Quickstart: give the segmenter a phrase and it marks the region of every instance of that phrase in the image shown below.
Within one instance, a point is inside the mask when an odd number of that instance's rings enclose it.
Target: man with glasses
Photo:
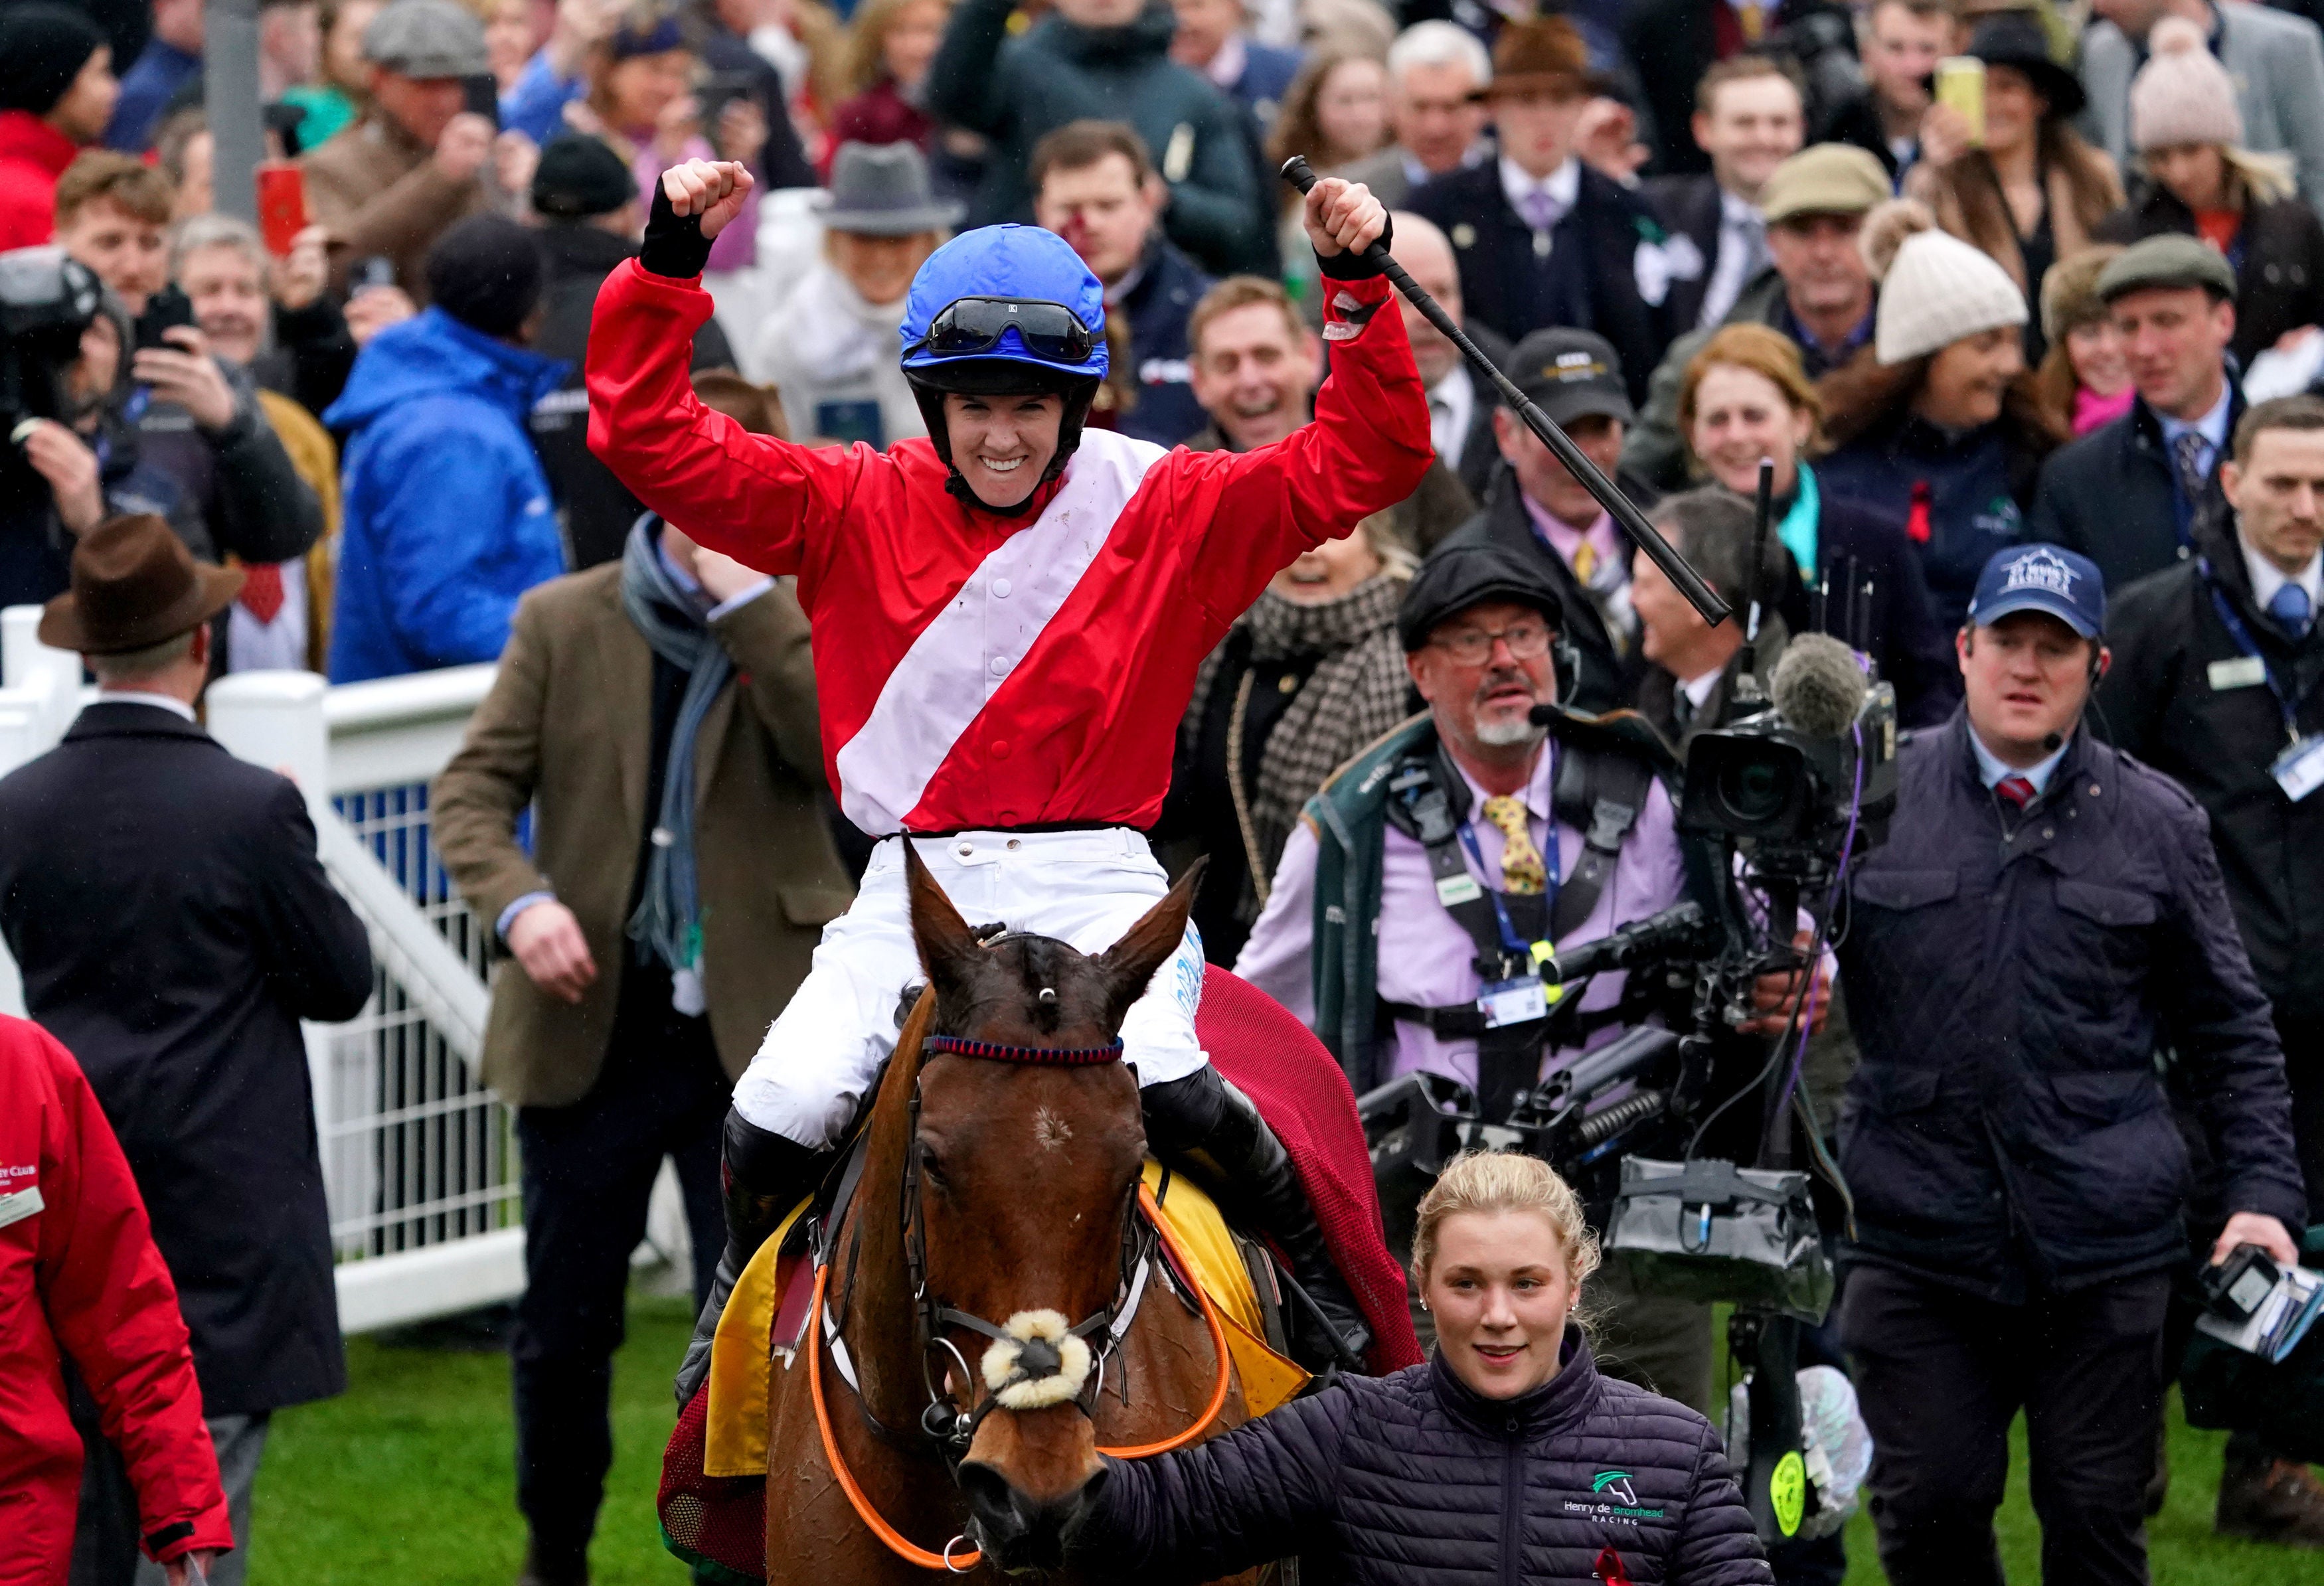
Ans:
[[[1684,882],[1673,807],[1646,752],[1609,730],[1571,716],[1546,729],[1532,717],[1570,687],[1572,654],[1562,640],[1565,604],[1540,568],[1488,543],[1450,543],[1430,558],[1407,592],[1397,620],[1410,676],[1429,710],[1345,766],[1310,804],[1276,869],[1271,893],[1234,969],[1312,1025],[1361,1092],[1408,1073],[1432,1072],[1471,1087],[1485,1116],[1499,1119],[1559,1056],[1546,1048],[1546,1007],[1529,950],[1537,940],[1569,948],[1675,903]],[[1637,1298],[1614,1272],[1592,1277],[1593,1296],[1607,1306],[1597,1347],[1600,1367],[1707,1412],[1711,1401],[1711,1320],[1708,1306]],[[1416,1205],[1385,1202],[1391,1249],[1407,1255]],[[1585,1010],[1618,1002],[1623,977],[1599,975],[1582,1001]],[[1609,1025],[1590,1039],[1594,1046],[1620,1033]]]
[[[600,292],[590,344],[591,446],[641,501],[699,541],[772,576],[794,575],[812,628],[827,772],[847,816],[881,842],[850,912],[826,927],[812,969],[737,1087],[727,1127],[729,1248],[680,1389],[691,1390],[732,1277],[793,1200],[811,1187],[899,1033],[899,993],[922,976],[908,920],[901,848],[908,835],[964,916],[1061,938],[1085,953],[1108,948],[1167,889],[1145,840],[1167,790],[1175,733],[1203,660],[1277,570],[1409,494],[1432,459],[1426,401],[1388,284],[1360,255],[1388,231],[1386,210],[1361,187],[1326,178],[1309,195],[1304,218],[1319,259],[1333,366],[1308,425],[1253,454],[1176,452],[1084,424],[1107,366],[1102,286],[1063,238],[1028,226],[980,227],[937,249],[914,279],[902,319],[903,368],[928,420],[928,439],[818,450],[747,434],[694,399],[685,348],[713,309],[697,280],[712,237],[738,214],[752,179],[739,164],[692,161],[664,174],[640,258],[619,265]],[[1236,1209],[1271,1235],[1332,1320],[1294,1344],[1316,1364],[1361,1350],[1369,1332],[1337,1277],[1282,1147],[1251,1107],[1212,1071],[1194,1030],[1204,957],[1192,931],[1121,1027],[1145,1093],[1148,1136],[1166,1153],[1197,1152]]]

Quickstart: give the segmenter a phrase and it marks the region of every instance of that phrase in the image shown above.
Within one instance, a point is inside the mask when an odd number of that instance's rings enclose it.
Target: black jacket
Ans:
[[[1204,1581],[1298,1553],[1332,1581],[1431,1586],[1499,1581],[1504,1586],[1590,1586],[1611,1577],[1702,1586],[1747,1586],[1773,1580],[1729,1471],[1719,1434],[1695,1411],[1599,1373],[1578,1327],[1569,1326],[1560,1373],[1538,1390],[1509,1401],[1481,1398],[1438,1360],[1379,1379],[1351,1378],[1208,1443],[1145,1462],[1106,1462],[1110,1479],[1072,1542],[1073,1553],[1140,1582]]]
[[[1538,253],[1533,229],[1508,201],[1497,161],[1488,160],[1429,181],[1410,194],[1408,207],[1444,230],[1455,246],[1466,321],[1483,324],[1515,344],[1532,330],[1554,322],[1597,332],[1614,346],[1634,402],[1644,401],[1647,382],[1672,335],[1666,305],[1645,302],[1637,282],[1636,256],[1641,245],[1659,247],[1665,234],[1645,198],[1582,164],[1576,202],[1554,230],[1550,258]],[[1578,249],[1588,298],[1585,312],[1556,319],[1550,271],[1558,267],[1557,250]]]
[[[1560,702],[1594,715],[1629,705],[1646,669],[1635,632],[1618,637],[1562,558],[1535,530],[1514,471],[1503,464],[1489,487],[1484,507],[1473,519],[1440,542],[1438,548],[1482,543],[1498,546],[1539,569],[1559,593],[1565,612],[1562,637],[1576,652],[1578,677],[1560,679]],[[1654,504],[1655,494],[1624,476],[1616,482],[1643,509]]]
[[[1950,633],[1939,623],[1919,557],[1901,529],[1881,514],[1851,501],[1823,496],[1818,523],[1819,584],[1829,583],[1827,597],[1817,601],[1801,581],[1788,584],[1778,604],[1790,632],[1824,632],[1838,635],[1872,658],[1896,691],[1900,721],[1906,727],[1930,726],[1944,721],[1961,698],[1961,682]]]
[[[1840,1165],[1854,1198],[1858,1254],[2006,1303],[2022,1303],[2035,1287],[2066,1289],[2177,1263],[2186,1253],[2181,1216],[2189,1191],[2189,1160],[2155,1068],[2156,1049],[2172,1046],[2226,1182],[2228,1204],[2301,1226],[2305,1198],[2293,1149],[2282,1059],[2267,1006],[2239,940],[2201,808],[2170,779],[2078,732],[2039,800],[2005,821],[2003,801],[1981,781],[1965,714],[1903,748],[1899,800],[1887,841],[1853,876],[1849,930],[1838,953],[1860,1056],[1840,1122]]]
[[[743,39],[719,22],[707,5],[693,12],[696,52],[714,77],[748,85],[746,90],[758,100],[769,132],[753,168],[761,184],[776,189],[814,187],[819,184],[789,114],[789,103],[779,71]]]
[[[2058,449],[2043,466],[2029,518],[2028,539],[2062,545],[2091,558],[2099,567],[2108,590],[2116,590],[2186,558],[2190,542],[2181,530],[2171,459],[2158,416],[2138,397],[2128,413]],[[2224,511],[2216,458],[2197,512]],[[2231,436],[2246,408],[2237,385],[2231,391],[2227,432]]]
[[[2209,581],[2192,559],[2135,584],[2111,603],[2107,632],[2116,659],[2098,693],[2102,722],[2115,743],[2178,780],[2209,814],[2212,842],[2255,974],[2284,1027],[2324,1024],[2324,797],[2290,802],[2270,772],[2289,740],[2278,699],[2264,681],[2241,681],[2231,672],[2215,686],[2213,667],[2236,668],[2245,655],[2219,614],[2211,590],[2236,613],[2278,680],[2297,701],[2295,718],[2303,735],[2324,731],[2324,628],[2295,641],[2254,604],[2246,561],[2230,523],[2219,515],[2199,527],[2198,544],[2214,576]]]
[[[576,571],[617,558],[643,507],[586,447],[588,407],[585,379],[587,340],[597,291],[612,271],[638,249],[625,239],[583,224],[549,222],[537,233],[543,257],[542,322],[530,346],[535,352],[567,362],[571,368],[561,388],[535,404],[526,420],[535,449],[564,517],[569,565]],[[690,369],[733,368],[735,360],[715,318],[706,321],[694,337]]]
[[[1667,319],[1675,335],[1695,328],[1707,290],[1718,269],[1718,253],[1722,235],[1722,207],[1720,188],[1711,174],[1702,174],[1657,178],[1646,183],[1646,195],[1673,237],[1683,235],[1691,240],[1702,262],[1700,270],[1691,277],[1673,277],[1665,307]]]
[[[1700,80],[1719,57],[1712,6],[1702,0],[1636,0],[1622,9],[1620,39],[1642,91],[1655,136],[1655,155],[1649,171],[1659,175],[1708,172],[1710,159],[1695,143],[1690,128]],[[1849,57],[1847,10],[1823,0],[1784,0],[1769,8],[1769,24],[1759,52],[1783,55],[1799,64],[1809,84],[1805,107],[1809,125],[1817,123],[1831,77],[1823,59],[1833,52]],[[1807,22],[1823,13],[1827,32],[1820,33]]]
[[[1137,403],[1115,426],[1124,434],[1171,447],[1200,431],[1209,420],[1192,393],[1187,321],[1194,307],[1214,282],[1193,261],[1157,231],[1149,239],[1138,281],[1115,306],[1129,324],[1130,356],[1137,391]]]
[[[1894,182],[1899,174],[1899,161],[1888,140],[1873,90],[1868,86],[1831,104],[1811,142],[1815,143],[1839,143],[1860,148],[1873,154]]]
[[[252,1414],[330,1396],[345,1387],[329,1230],[301,1019],[343,1021],[360,1012],[373,987],[365,927],[324,877],[304,799],[288,779],[234,758],[198,728],[154,705],[98,703],[85,709],[58,748],[0,780],[0,931],[22,972],[28,1011],[79,1060],[128,1157],[178,1289],[208,1415]]]
[[[2246,369],[2254,357],[2272,347],[2289,329],[2324,323],[2324,226],[2311,209],[2296,196],[2247,205],[2236,254],[2236,326],[2230,349]],[[2160,183],[2151,183],[2136,199],[2101,222],[2093,234],[2097,241],[2129,244],[2157,235],[2198,235],[2193,212]]]
[[[136,428],[142,462],[175,480],[192,512],[175,524],[198,559],[222,563],[227,552],[253,563],[278,563],[301,558],[323,533],[323,514],[316,492],[301,478],[256,401],[256,384],[247,369],[214,358],[235,397],[235,412],[226,426],[215,431],[203,429],[181,407],[152,402],[147,387],[133,385],[119,410],[124,420]]]

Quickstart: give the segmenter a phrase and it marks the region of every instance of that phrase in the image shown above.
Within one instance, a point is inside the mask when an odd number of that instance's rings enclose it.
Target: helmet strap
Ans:
[[[945,392],[918,381],[909,382],[921,411],[932,447],[947,468],[946,492],[969,509],[1008,519],[1026,515],[1045,486],[1061,476],[1080,443],[1100,382],[1092,379],[1080,391],[1064,394],[1057,449],[1030,493],[1013,506],[997,506],[982,500],[968,484],[952,456],[944,401]]]

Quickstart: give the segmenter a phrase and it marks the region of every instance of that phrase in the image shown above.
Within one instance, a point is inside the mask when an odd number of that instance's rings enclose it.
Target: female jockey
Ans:
[[[1102,951],[1167,890],[1141,832],[1156,819],[1168,782],[1174,736],[1201,661],[1276,573],[1306,550],[1409,495],[1433,456],[1425,397],[1387,284],[1360,257],[1388,229],[1384,208],[1364,188],[1326,178],[1309,195],[1304,218],[1323,275],[1333,373],[1317,394],[1314,423],[1250,455],[1171,451],[1084,425],[1108,364],[1102,285],[1056,235],[1015,225],[973,229],[936,250],[915,277],[901,328],[903,367],[928,419],[929,438],[817,449],[749,434],[693,396],[687,348],[713,308],[698,281],[711,239],[739,213],[752,180],[741,164],[694,161],[664,174],[640,257],[615,269],[599,293],[588,354],[589,446],[646,504],[694,539],[774,576],[793,575],[812,629],[827,774],[847,817],[882,841],[850,912],[826,927],[810,972],[737,1086],[725,1135],[729,1241],[678,1391],[683,1402],[706,1369],[707,1341],[735,1277],[788,1207],[812,1186],[899,1032],[901,991],[922,976],[908,922],[899,843],[908,834],[963,915]],[[1211,1068],[1194,1030],[1204,956],[1192,930],[1122,1026],[1156,1148],[1210,1171],[1229,1203],[1276,1240],[1338,1336],[1311,1331],[1297,1351],[1320,1363],[1368,1341],[1279,1142],[1249,1103]]]

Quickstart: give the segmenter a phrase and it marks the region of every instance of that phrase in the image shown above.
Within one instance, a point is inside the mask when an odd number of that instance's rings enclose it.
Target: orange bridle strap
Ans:
[[[862,1521],[892,1553],[917,1567],[963,1573],[978,1566],[982,1554],[971,1552],[953,1556],[950,1545],[942,1554],[917,1546],[894,1529],[879,1515],[849,1471],[834,1436],[821,1372],[822,1321],[829,1268],[817,1267],[805,1345],[812,1401],[823,1451],[834,1474]],[[1192,1443],[1213,1423],[1224,1406],[1231,1382],[1231,1364],[1224,1328],[1211,1297],[1188,1278],[1209,1332],[1218,1367],[1209,1402],[1199,1418],[1185,1429],[1160,1442],[1132,1447],[1098,1449],[1099,1453],[1130,1461],[1158,1455]],[[1147,1185],[1139,1185],[1139,1204],[1183,1273],[1193,1270]]]

